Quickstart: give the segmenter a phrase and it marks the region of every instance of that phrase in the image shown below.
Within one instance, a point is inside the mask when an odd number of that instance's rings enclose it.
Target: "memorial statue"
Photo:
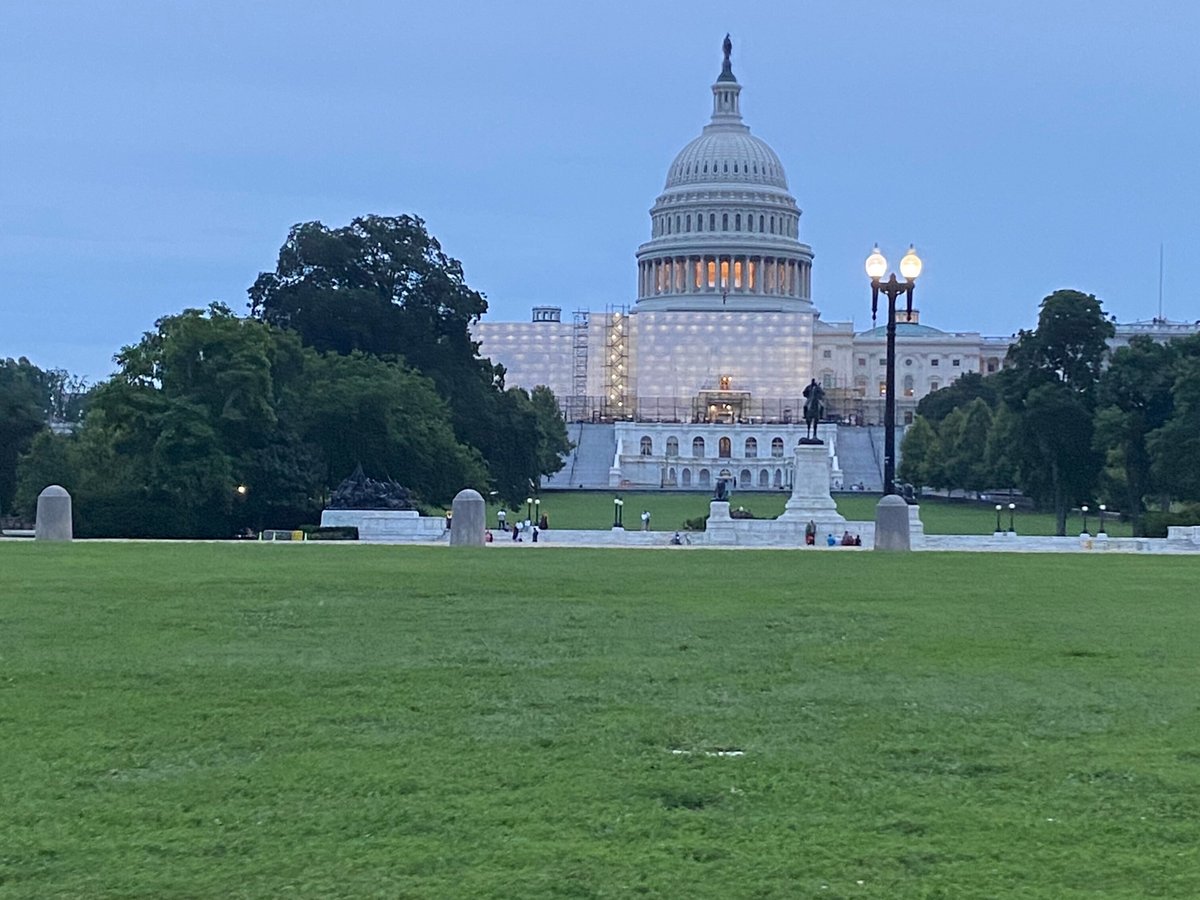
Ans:
[[[728,479],[721,478],[716,481],[713,500],[721,502],[725,502],[729,501],[731,495],[728,486]]]
[[[803,414],[806,425],[806,437],[800,442],[807,443],[823,443],[817,436],[818,425],[825,415],[824,390],[814,377],[804,390],[803,395],[806,401],[803,410]]]
[[[409,490],[391,479],[381,481],[367,477],[360,463],[351,475],[340,483],[331,495],[328,509],[407,510],[415,509]]]

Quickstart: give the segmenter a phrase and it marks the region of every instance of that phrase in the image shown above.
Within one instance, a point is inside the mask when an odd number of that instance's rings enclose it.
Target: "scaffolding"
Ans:
[[[567,405],[566,416],[567,421],[583,421],[588,415],[588,404],[587,400],[590,314],[587,310],[578,309],[574,312],[573,327],[573,364],[572,393]]]
[[[627,307],[610,305],[606,310],[605,331],[604,382],[605,387],[603,417],[610,420],[630,418],[634,412],[629,395],[629,319]]]

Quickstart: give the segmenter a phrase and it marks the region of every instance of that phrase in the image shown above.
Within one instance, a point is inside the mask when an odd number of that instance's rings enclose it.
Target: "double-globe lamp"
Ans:
[[[883,486],[884,494],[895,494],[895,375],[896,301],[902,293],[906,298],[905,320],[912,321],[912,299],[915,281],[922,271],[922,262],[912,244],[900,262],[900,272],[905,280],[901,283],[893,272],[886,282],[882,280],[889,266],[877,243],[864,264],[872,286],[872,322],[876,321],[880,291],[888,297],[886,333],[886,371],[884,391],[884,424],[885,432]]]

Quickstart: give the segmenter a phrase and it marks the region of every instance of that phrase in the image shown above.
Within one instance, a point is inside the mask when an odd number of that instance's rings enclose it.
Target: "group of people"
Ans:
[[[839,541],[832,533],[828,533],[825,540],[826,546],[862,546],[861,535],[852,535],[847,529]],[[816,546],[817,528],[815,521],[811,520],[805,526],[805,545]]]
[[[511,537],[513,542],[523,542],[525,532],[529,532],[531,543],[538,543],[540,531],[548,530],[548,516],[544,512],[536,524],[528,519],[508,525],[506,510],[500,509],[497,514],[497,530]],[[484,536],[485,543],[494,542],[495,538],[491,530],[487,529]]]

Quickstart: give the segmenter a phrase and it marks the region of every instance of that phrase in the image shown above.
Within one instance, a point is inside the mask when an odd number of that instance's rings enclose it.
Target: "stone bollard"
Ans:
[[[890,494],[881,498],[876,507],[874,550],[901,551],[911,550],[910,533],[910,516],[907,503],[900,495]]]
[[[73,535],[72,502],[70,494],[60,485],[50,485],[39,494],[37,502],[35,533],[35,540],[56,541],[72,541]]]
[[[450,529],[450,546],[483,546],[486,527],[486,504],[481,494],[472,489],[464,489],[455,496],[452,503],[452,525]]]

